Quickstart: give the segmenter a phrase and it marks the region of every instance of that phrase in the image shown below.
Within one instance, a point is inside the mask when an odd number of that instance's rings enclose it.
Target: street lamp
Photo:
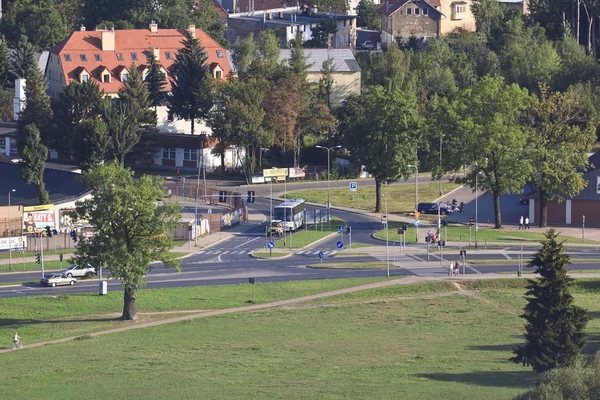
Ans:
[[[327,204],[327,208],[328,214],[327,212],[328,223],[330,226],[330,150],[333,149],[341,148],[342,146],[341,145],[330,147],[323,146],[317,145],[316,148],[322,149],[326,149],[327,151],[327,179],[328,189]]]
[[[198,169],[197,182],[197,186],[195,202],[195,224],[194,228],[195,230],[194,234],[195,246],[197,246],[197,237],[198,215],[198,202],[199,192],[200,178],[200,174],[202,171],[203,179],[203,192],[202,197],[206,196],[206,181],[204,163],[204,143],[206,139],[206,134],[200,134],[200,148],[196,158],[197,158]],[[202,157],[200,162],[199,156]]]
[[[437,206],[438,210],[438,228],[439,236],[438,238],[440,245],[442,241],[441,218],[441,205],[442,203],[446,205],[447,207],[451,204],[446,201],[440,201]],[[440,246],[441,251],[440,264],[442,267],[443,263],[443,246]]]
[[[440,160],[439,162],[440,174],[442,173],[442,140],[444,136],[444,134],[441,134],[440,137]],[[440,175],[439,185],[439,194],[440,196],[443,194],[442,191],[442,183],[441,179],[442,175]]]
[[[12,271],[12,235],[11,226],[12,222],[11,217],[11,193],[13,193],[17,190],[11,189],[8,193],[8,233],[9,241],[8,239],[9,245],[9,271]]]
[[[388,230],[389,232],[387,217],[388,219],[387,210],[387,199],[384,194],[381,194],[381,197],[384,199],[385,203],[385,212],[386,218],[385,222],[386,236],[386,250],[387,270],[387,275],[389,278],[390,274],[389,253],[389,245]]]
[[[419,210],[418,209],[418,163],[415,164],[417,165],[406,165],[410,168],[414,168],[416,172],[415,173],[415,211]]]

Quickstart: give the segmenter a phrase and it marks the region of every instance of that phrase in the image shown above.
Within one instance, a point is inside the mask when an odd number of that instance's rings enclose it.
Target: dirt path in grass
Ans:
[[[461,293],[472,296],[505,312],[515,314],[505,309],[500,305],[488,299],[482,298],[469,291],[463,289],[459,283],[462,280],[506,279],[506,276],[499,274],[479,274],[477,275],[460,277],[425,277],[415,276],[363,285],[315,294],[291,299],[276,301],[264,304],[244,306],[218,310],[204,311],[151,322],[139,323],[132,322],[132,324],[128,326],[111,329],[90,333],[86,335],[93,337],[132,330],[158,326],[202,318],[233,313],[255,311],[292,305],[297,303],[326,298],[349,293],[386,287],[397,285],[403,285],[430,281],[445,280],[453,282],[459,291],[453,292],[424,295],[434,297],[435,294],[439,296]],[[30,348],[39,347],[49,344],[63,343],[73,340],[82,335],[78,335],[42,342],[27,345],[23,348]],[[4,353],[14,351],[11,349],[1,349],[0,353]],[[585,274],[594,277],[599,278],[600,274]],[[176,314],[181,311],[175,311]]]

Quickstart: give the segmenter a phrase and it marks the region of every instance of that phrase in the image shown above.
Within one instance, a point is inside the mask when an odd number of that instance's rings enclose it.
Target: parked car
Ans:
[[[519,200],[519,204],[522,205],[528,205],[529,203],[529,199],[527,198],[522,198]]]
[[[419,203],[417,208],[418,212],[422,213],[423,214],[438,214],[438,204],[436,203]],[[452,214],[453,211],[451,207],[446,205],[442,205],[440,208],[440,214],[448,215]]]
[[[372,50],[375,47],[372,41],[367,40],[362,43],[361,47],[364,49]]]
[[[39,282],[43,285],[54,287],[60,285],[74,285],[77,280],[75,278],[69,277],[64,274],[54,274],[50,275],[45,275]]]
[[[71,264],[70,266],[60,271],[60,273],[65,275],[68,277],[90,277],[96,274],[96,270],[93,266],[89,265],[83,265]]]
[[[281,220],[272,220],[270,224],[268,230],[269,237],[270,236],[276,236],[278,237],[283,236],[283,225]]]

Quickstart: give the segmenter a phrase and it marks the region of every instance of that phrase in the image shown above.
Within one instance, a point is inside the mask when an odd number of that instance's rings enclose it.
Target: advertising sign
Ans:
[[[288,168],[272,168],[270,169],[264,169],[263,172],[263,176],[264,178],[271,177],[284,177],[288,176]]]
[[[21,250],[27,247],[27,241],[25,236],[20,236],[18,237],[14,237],[10,238],[10,247],[14,250]],[[0,239],[0,250],[8,250],[9,248],[9,238],[7,237],[3,237],[1,238]]]
[[[24,233],[30,233],[39,232],[45,229],[46,226],[49,226],[52,230],[56,228],[55,224],[54,213],[53,211],[29,211],[25,210],[23,216],[23,227]]]
[[[289,168],[289,177],[292,178],[304,178],[306,174],[305,175],[305,170],[302,168]]]

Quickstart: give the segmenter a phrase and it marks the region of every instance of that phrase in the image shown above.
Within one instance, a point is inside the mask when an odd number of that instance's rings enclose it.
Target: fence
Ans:
[[[22,235],[22,221],[21,216],[15,217],[11,216],[10,221],[7,216],[0,220],[0,237],[10,237],[8,236],[16,237]],[[9,229],[11,233],[9,236]]]

